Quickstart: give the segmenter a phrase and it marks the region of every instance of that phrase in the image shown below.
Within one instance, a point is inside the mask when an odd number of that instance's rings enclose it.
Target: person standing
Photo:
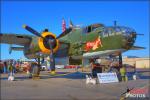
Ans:
[[[13,76],[13,66],[12,61],[9,61],[9,67],[8,65],[9,75],[7,76]]]
[[[16,73],[16,61],[13,61],[12,65],[13,67],[13,73]]]
[[[48,60],[46,61],[47,71],[50,71],[50,61]]]
[[[32,74],[31,63],[29,62],[27,66],[27,73],[30,79],[31,77],[32,79]]]
[[[102,68],[99,63],[95,63],[95,59],[91,59],[90,62],[90,66],[92,71],[92,75],[95,79],[97,77],[97,73],[102,73]]]
[[[122,81],[126,81],[126,70],[125,66],[123,66],[120,68],[120,72],[122,79]]]
[[[9,68],[8,80],[14,81],[14,77],[13,68],[13,61],[9,61],[9,66],[8,70]]]
[[[90,67],[92,74],[93,78],[95,76],[94,67],[94,59],[90,59],[89,62],[90,60]]]
[[[4,62],[3,71],[5,73],[7,73],[7,64],[8,63]]]

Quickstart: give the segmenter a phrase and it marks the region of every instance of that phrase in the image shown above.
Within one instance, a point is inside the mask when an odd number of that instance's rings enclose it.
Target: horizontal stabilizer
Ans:
[[[12,45],[10,45],[9,50],[9,54],[13,53],[11,52],[14,51],[23,51],[24,49],[24,47],[12,47]]]
[[[145,49],[145,47],[134,46],[129,50],[138,50]]]

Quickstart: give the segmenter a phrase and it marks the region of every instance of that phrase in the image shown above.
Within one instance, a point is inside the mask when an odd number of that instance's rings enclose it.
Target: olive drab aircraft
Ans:
[[[38,59],[38,64],[40,64],[40,58],[42,57],[49,56],[50,60],[50,64],[51,72],[55,74],[55,57],[68,57],[71,59],[82,59],[86,58],[88,59],[93,58],[97,58],[103,56],[118,56],[122,54],[122,52],[124,52],[128,50],[134,50],[143,49],[143,47],[134,46],[135,41],[137,36],[138,35],[134,29],[127,27],[123,26],[119,26],[115,24],[112,26],[105,26],[104,24],[98,23],[89,25],[84,27],[76,26],[70,21],[70,24],[68,28],[66,28],[66,24],[64,18],[62,21],[62,31],[63,31],[60,35],[56,37],[55,33],[49,32],[46,28],[43,32],[39,32],[27,25],[25,25],[22,27],[33,34],[34,35],[20,34],[15,34],[11,33],[5,34],[7,33],[1,33],[0,36],[0,43],[11,44],[19,45],[19,48],[18,46],[16,47],[10,46],[10,51],[9,49],[10,54],[12,50],[16,50],[23,51],[25,56],[29,59]]]

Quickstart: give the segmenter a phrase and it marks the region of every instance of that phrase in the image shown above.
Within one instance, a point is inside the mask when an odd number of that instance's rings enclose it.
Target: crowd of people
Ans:
[[[16,61],[12,60],[7,60],[9,61],[4,61],[2,62],[1,60],[0,69],[0,73],[9,73],[13,71],[13,73],[16,73],[16,71],[18,67],[16,63]]]
[[[22,72],[26,72],[31,69],[31,63],[27,62],[29,63],[25,63],[18,61],[12,60],[8,60],[6,61],[0,61],[0,73],[2,73],[6,74],[11,72],[12,70],[13,73]]]
[[[9,60],[5,61],[0,61],[0,73],[7,74],[8,74],[8,80],[10,76],[14,78],[15,73],[24,72],[26,72],[28,74],[29,78],[33,78],[31,77],[39,74],[39,73],[40,68],[35,66],[38,66],[37,62],[23,62],[12,60]]]

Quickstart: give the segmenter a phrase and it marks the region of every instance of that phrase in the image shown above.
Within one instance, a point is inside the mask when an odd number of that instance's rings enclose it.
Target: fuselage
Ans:
[[[92,52],[108,50],[122,49],[126,49],[126,50],[130,49],[133,45],[135,41],[136,37],[135,34],[137,33],[132,29],[127,27],[119,26],[105,27],[104,25],[100,24],[92,24],[92,25],[85,27],[82,28],[78,27],[73,27],[71,31],[60,37],[59,38],[59,47],[55,54],[57,56],[61,55],[62,56],[82,56],[84,53],[89,52],[89,53]],[[38,40],[39,42],[39,37],[33,36],[30,44],[25,46],[24,53],[27,58],[36,58],[40,56],[41,54],[48,55],[50,54],[46,53],[43,53],[39,45]],[[61,43],[63,40],[63,44]],[[64,44],[65,43],[67,44]]]
[[[64,36],[60,38],[60,40],[64,40],[70,43],[69,54],[70,55],[81,55],[86,52],[92,52],[108,50],[121,49],[126,49],[126,50],[130,49],[133,45],[135,41],[136,36],[135,35],[134,36],[135,32],[133,29],[126,27],[118,27],[120,26],[114,27],[106,27],[101,25],[94,24],[89,26],[88,26],[84,28],[74,28],[71,32]],[[96,26],[97,25],[97,27],[93,27]],[[91,29],[88,28],[90,27]]]

